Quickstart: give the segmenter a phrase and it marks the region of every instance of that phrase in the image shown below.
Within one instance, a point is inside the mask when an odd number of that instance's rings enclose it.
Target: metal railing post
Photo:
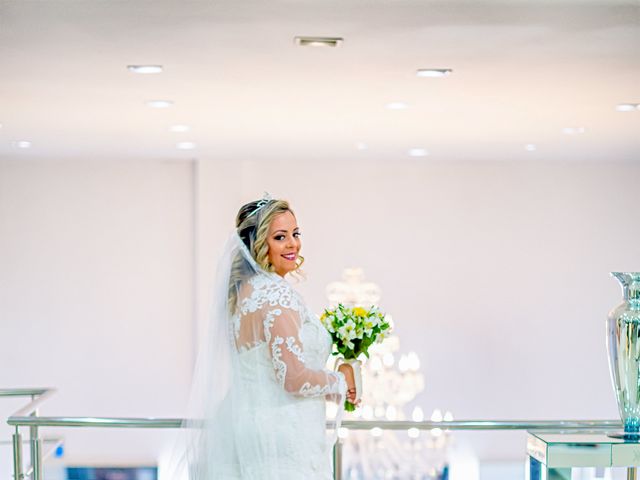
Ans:
[[[22,440],[21,435],[17,426],[16,430],[13,436],[13,460],[14,480],[23,480],[22,461]]]
[[[342,453],[343,447],[342,441],[339,437],[334,445],[333,452],[334,480],[342,480],[342,457],[343,451]]]
[[[38,436],[38,427],[30,427],[30,454],[32,473],[32,480],[42,480],[43,476],[42,453],[42,440]]]
[[[32,471],[32,480],[42,480],[43,475],[42,446],[42,440],[38,437],[39,431],[37,426],[30,426],[30,459]],[[38,409],[34,409],[30,416],[34,417],[38,417]],[[35,396],[32,396],[32,401],[35,400]]]

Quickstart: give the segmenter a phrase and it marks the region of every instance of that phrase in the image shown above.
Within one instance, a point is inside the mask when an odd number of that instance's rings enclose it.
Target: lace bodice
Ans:
[[[233,316],[233,327],[236,343],[242,362],[249,361],[249,370],[245,369],[247,379],[260,375],[267,375],[288,393],[303,397],[315,397],[333,394],[343,394],[346,389],[343,376],[339,373],[326,370],[323,368],[330,353],[331,345],[330,337],[315,315],[307,307],[298,293],[291,287],[287,281],[274,274],[254,276],[241,287],[238,303],[239,307],[237,314]],[[269,365],[270,372],[257,367]]]

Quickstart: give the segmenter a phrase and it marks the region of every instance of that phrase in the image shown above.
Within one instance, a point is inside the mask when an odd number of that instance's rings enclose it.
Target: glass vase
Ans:
[[[610,372],[620,414],[625,432],[611,434],[610,436],[627,440],[636,441],[640,440],[640,272],[612,272],[611,274],[620,282],[623,292],[623,301],[609,313],[607,323],[607,344]]]

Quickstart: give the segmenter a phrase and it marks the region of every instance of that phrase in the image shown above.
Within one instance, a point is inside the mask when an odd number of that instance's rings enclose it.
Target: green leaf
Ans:
[[[356,409],[355,405],[345,400],[345,404],[344,405],[345,411],[350,412],[352,412],[356,410]]]

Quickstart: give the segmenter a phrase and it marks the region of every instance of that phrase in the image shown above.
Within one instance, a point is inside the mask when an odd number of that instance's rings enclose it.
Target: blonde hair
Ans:
[[[236,228],[239,236],[260,268],[268,272],[274,272],[273,266],[269,260],[269,249],[267,240],[270,226],[275,217],[284,213],[289,212],[296,216],[286,200],[268,200],[270,201],[259,200],[247,203],[240,208],[236,217]],[[239,257],[232,267],[229,289],[229,307],[231,312],[235,312],[237,299],[237,290],[248,275],[246,265],[242,265],[242,261]],[[304,261],[304,257],[298,255],[294,272],[300,274],[300,268]]]

